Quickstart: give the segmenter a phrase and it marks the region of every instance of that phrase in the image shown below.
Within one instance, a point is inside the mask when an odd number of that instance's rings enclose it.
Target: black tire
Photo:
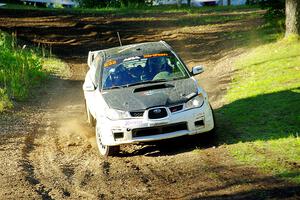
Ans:
[[[206,133],[205,134],[206,139],[207,139],[210,144],[215,145],[217,142],[217,134],[216,129],[217,129],[216,125],[215,116],[214,110],[213,110],[211,105],[209,104],[210,107],[212,111],[212,113],[214,125],[213,129]]]
[[[101,134],[97,131],[97,127],[96,129],[96,137],[98,149],[101,155],[105,156],[103,157],[113,156],[117,155],[120,151],[120,147],[119,145],[117,146],[111,146],[103,145],[101,141]]]
[[[85,103],[85,107],[88,124],[92,127],[95,127],[96,123],[96,120],[95,119],[91,114],[86,103],[86,100]]]

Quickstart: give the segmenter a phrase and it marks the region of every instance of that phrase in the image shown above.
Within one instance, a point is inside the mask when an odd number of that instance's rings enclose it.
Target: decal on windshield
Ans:
[[[162,56],[168,56],[168,54],[166,53],[158,53],[156,54],[148,54],[144,55],[144,58],[159,57]]]
[[[125,61],[138,60],[141,58],[137,56],[134,57],[130,57],[123,60],[125,63]]]
[[[104,67],[108,67],[117,63],[117,61],[113,60],[108,60],[104,65]]]

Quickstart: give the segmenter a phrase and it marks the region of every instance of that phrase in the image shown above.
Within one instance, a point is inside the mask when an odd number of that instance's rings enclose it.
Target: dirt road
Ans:
[[[123,146],[119,156],[105,159],[100,156],[95,143],[94,130],[88,127],[85,117],[82,88],[82,80],[86,71],[86,56],[88,51],[118,45],[115,32],[120,31],[124,45],[134,42],[150,41],[163,39],[170,43],[190,66],[201,63],[207,65],[207,71],[198,78],[210,95],[214,108],[222,105],[222,97],[230,80],[232,56],[237,55],[244,50],[236,48],[239,44],[227,38],[227,32],[246,31],[260,24],[261,19],[227,21],[223,23],[183,26],[173,21],[179,17],[188,18],[185,14],[163,14],[129,17],[64,14],[37,11],[33,12],[23,11],[0,10],[0,28],[9,31],[16,31],[19,37],[32,43],[51,44],[54,54],[67,61],[73,76],[65,78],[53,78],[26,103],[19,103],[14,110],[0,116],[0,186],[0,198],[5,199],[151,199],[282,199],[299,199],[300,187],[260,172],[256,169],[238,164],[228,155],[225,145],[213,146],[205,142],[205,138],[184,138],[169,140],[156,144]]]

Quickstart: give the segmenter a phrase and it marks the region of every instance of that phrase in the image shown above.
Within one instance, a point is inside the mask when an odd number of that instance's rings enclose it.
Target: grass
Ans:
[[[136,15],[152,14],[175,13],[203,13],[226,12],[232,12],[244,10],[254,10],[259,9],[258,7],[245,5],[239,6],[218,6],[196,7],[188,7],[184,5],[179,8],[175,5],[168,5],[152,6],[132,7],[116,8],[112,7],[96,8],[79,8],[81,7],[73,8],[54,8],[36,7],[28,5],[18,4],[12,4],[9,3],[1,8],[20,10],[34,10],[53,11],[65,13],[88,14],[109,14],[121,16],[127,15],[131,16]]]
[[[67,71],[63,69],[67,68],[60,60],[53,58],[45,58],[41,55],[40,51],[36,48],[22,46],[24,47],[17,46],[17,40],[15,36],[11,36],[5,33],[0,31],[0,112],[13,107],[12,100],[19,101],[24,101],[29,97],[31,89],[41,84],[46,78],[48,73],[56,73],[61,75],[63,70],[65,74]]]
[[[66,63],[59,59],[54,57],[49,57],[51,58],[43,58],[41,62],[42,66],[42,69],[47,72],[47,73],[52,75],[62,77],[60,78],[70,77],[71,73],[70,69],[67,65]]]
[[[222,126],[227,127],[226,131],[221,133],[221,139],[223,143],[231,144],[228,149],[231,153],[238,161],[248,165],[258,166],[262,170],[271,173],[276,176],[286,178],[300,184],[300,41],[296,39],[284,40],[260,46],[240,57],[236,64],[237,73],[234,75],[232,84],[225,98],[228,104],[216,111],[221,121]],[[226,119],[230,123],[222,121],[222,119]]]
[[[5,89],[4,88],[0,88],[0,112],[5,111],[3,110],[8,109],[13,107],[13,105],[8,96]]]

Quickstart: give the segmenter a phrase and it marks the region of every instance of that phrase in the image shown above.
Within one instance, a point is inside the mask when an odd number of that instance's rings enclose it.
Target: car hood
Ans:
[[[164,106],[169,106],[184,103],[196,95],[197,95],[197,85],[192,78],[178,80],[160,83],[139,85],[125,88],[108,90],[104,90],[102,94],[104,99],[110,108],[126,111],[134,111],[143,110],[147,109],[151,107]]]

